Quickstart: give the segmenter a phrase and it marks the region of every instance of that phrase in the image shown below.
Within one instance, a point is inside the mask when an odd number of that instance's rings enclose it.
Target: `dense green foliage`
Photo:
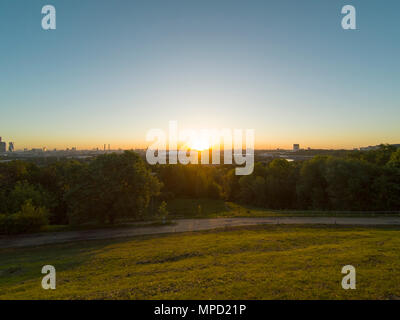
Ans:
[[[48,224],[47,215],[47,210],[41,207],[37,208],[33,206],[31,201],[29,199],[26,203],[21,206],[21,210],[14,214],[6,215],[0,213],[0,232],[3,233],[12,234],[38,231],[44,226]]]
[[[66,193],[65,197],[69,207],[69,212],[70,221],[75,222],[80,222],[90,220],[97,220],[102,223],[107,222],[114,223],[117,218],[124,217],[132,217],[141,218],[149,205],[151,197],[157,195],[161,186],[157,179],[151,175],[150,171],[146,168],[142,159],[136,154],[132,152],[126,152],[122,155],[112,154],[99,156],[85,167],[77,181]]]
[[[201,197],[216,198],[273,209],[322,210],[373,211],[395,211],[400,210],[400,149],[391,146],[383,145],[378,149],[369,151],[356,151],[348,153],[346,157],[318,156],[306,161],[290,162],[283,159],[276,159],[266,163],[256,162],[253,174],[248,176],[236,176],[232,167],[224,166],[215,167],[209,166],[195,166],[169,165],[161,166],[155,169],[164,186],[162,195],[167,198],[180,197]]]
[[[147,216],[158,217],[157,209],[164,201],[169,202],[175,198],[198,198],[218,199],[272,209],[357,211],[400,211],[400,149],[387,145],[382,145],[379,149],[368,151],[359,151],[349,152],[339,157],[329,156],[317,156],[310,160],[291,162],[281,159],[276,159],[269,162],[256,162],[252,176],[235,176],[234,166],[222,165],[218,166],[206,165],[165,165],[149,166],[136,153],[128,152],[121,154],[105,154],[88,161],[65,160],[52,162],[45,165],[37,165],[29,162],[15,161],[0,164],[0,207],[1,221],[0,232],[17,232],[21,230],[37,229],[37,227],[4,227],[14,225],[17,221],[30,221],[17,215],[28,201],[33,210],[45,212],[50,224],[80,224],[88,222],[112,223],[121,218],[142,219]],[[197,207],[197,216],[201,215],[203,208]]]
[[[0,232],[12,233],[38,230],[37,224],[19,214],[28,200],[30,206],[35,210],[42,212],[49,211],[48,217],[51,224],[80,223],[93,221],[114,223],[115,219],[125,216],[140,219],[148,207],[151,197],[157,195],[161,186],[157,179],[151,173],[141,158],[133,152],[126,152],[120,155],[114,154],[101,155],[88,163],[71,160],[58,161],[44,167],[40,167],[32,163],[16,161],[0,164],[0,210],[2,214],[0,222]],[[13,227],[21,221],[26,221],[27,227]]]

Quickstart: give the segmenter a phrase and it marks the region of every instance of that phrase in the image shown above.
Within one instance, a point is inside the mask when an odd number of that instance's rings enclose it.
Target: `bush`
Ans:
[[[46,209],[42,207],[35,207],[29,199],[22,207],[20,211],[16,213],[8,215],[0,214],[0,233],[13,234],[33,232],[39,231],[44,226],[48,224],[48,213]]]
[[[159,207],[158,212],[158,218],[162,220],[163,223],[165,223],[169,213],[167,209],[167,205],[165,201],[163,201]]]
[[[51,196],[39,185],[34,185],[24,181],[22,182],[17,182],[14,187],[8,195],[9,208],[10,209],[6,212],[13,213],[17,212],[26,202],[28,198],[31,202],[34,207],[41,207],[52,208],[53,206]]]

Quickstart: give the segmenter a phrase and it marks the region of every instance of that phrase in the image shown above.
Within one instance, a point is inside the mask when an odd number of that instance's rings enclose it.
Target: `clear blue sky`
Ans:
[[[349,148],[381,143],[400,143],[400,2],[396,0],[303,0],[256,1],[218,0],[154,0],[148,1],[112,0],[0,0],[0,134],[6,141],[15,141],[17,147],[100,147],[104,143],[117,147],[143,146],[147,129],[160,127],[167,129],[169,120],[178,120],[181,128],[247,128],[256,129],[256,147],[290,147],[292,143],[300,143],[302,147]],[[54,32],[41,30],[41,7],[47,4],[53,4],[57,11],[57,28]],[[341,7],[347,4],[355,5],[357,12],[357,30],[342,30],[341,25]]]

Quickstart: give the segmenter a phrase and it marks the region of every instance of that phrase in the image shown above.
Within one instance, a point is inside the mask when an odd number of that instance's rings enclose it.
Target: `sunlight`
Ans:
[[[189,145],[190,149],[200,151],[202,151],[210,148],[210,145],[208,139],[204,138],[196,138],[192,140]]]

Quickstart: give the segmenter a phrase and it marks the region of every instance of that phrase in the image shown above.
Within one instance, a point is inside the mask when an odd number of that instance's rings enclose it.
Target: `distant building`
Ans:
[[[300,145],[298,144],[293,144],[293,151],[299,151],[300,149]]]
[[[14,142],[9,142],[9,146],[8,151],[10,152],[14,152]]]
[[[6,152],[6,143],[4,142],[2,142],[2,138],[0,136],[0,152]]]

